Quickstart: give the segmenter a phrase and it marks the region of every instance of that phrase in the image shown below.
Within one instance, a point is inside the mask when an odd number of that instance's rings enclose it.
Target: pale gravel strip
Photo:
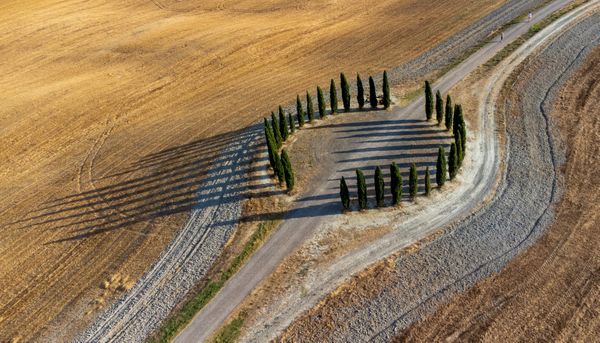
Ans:
[[[563,157],[560,147],[556,147],[548,121],[547,112],[555,93],[576,69],[578,65],[593,48],[599,44],[600,14],[595,14],[558,36],[548,36],[552,30],[552,26],[537,35],[533,42],[539,44],[542,37],[550,44],[542,49],[537,59],[541,59],[546,72],[536,75],[535,79],[530,81],[530,102],[517,105],[524,114],[523,118],[512,118],[508,122],[508,168],[502,188],[491,204],[475,215],[424,247],[418,253],[398,258],[396,266],[396,277],[391,283],[394,287],[384,290],[373,299],[361,299],[359,305],[338,309],[339,315],[323,335],[327,341],[388,341],[401,330],[428,313],[453,294],[473,285],[479,279],[499,270],[515,255],[535,242],[552,219],[551,205],[557,198],[560,191],[555,176]],[[521,62],[521,58],[513,60],[496,74],[492,84],[497,92],[512,68]],[[309,318],[315,328],[320,328],[318,318]],[[588,7],[594,6],[598,10],[598,1],[593,1]],[[301,341],[302,337],[297,335],[292,337]]]
[[[198,202],[191,214],[189,220],[151,268],[127,294],[107,309],[83,334],[76,338],[75,342],[143,342],[148,335],[157,328],[172,309],[204,275],[221,252],[222,248],[235,228],[234,222],[241,216],[242,193],[245,189],[247,171],[253,152],[259,142],[260,126],[255,126],[241,135],[224,150],[207,176],[208,182],[203,183],[198,192]]]

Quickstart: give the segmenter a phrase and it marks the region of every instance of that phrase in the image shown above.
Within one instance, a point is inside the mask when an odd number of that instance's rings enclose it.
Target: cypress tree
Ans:
[[[288,113],[288,119],[290,131],[290,132],[292,135],[295,131],[295,121],[291,113]]]
[[[446,180],[447,171],[446,169],[447,163],[446,165],[445,151],[443,147],[444,146],[440,146],[438,150],[438,155],[436,169],[436,182],[439,188],[440,187],[441,187],[445,184]]]
[[[447,95],[446,105],[445,110],[445,125],[447,130],[449,130],[452,128],[453,118],[453,110],[452,101],[450,95]]]
[[[374,179],[375,190],[376,196],[376,202],[378,207],[383,207],[384,205],[384,180],[382,172],[379,166],[377,166],[375,170]]]
[[[413,162],[410,167],[409,182],[409,193],[413,201],[417,194],[418,190],[418,179],[416,166]]]
[[[394,206],[400,203],[402,192],[402,178],[400,170],[396,164],[392,163],[390,166],[391,184],[392,202]]]
[[[425,195],[428,196],[430,195],[431,189],[431,182],[430,178],[429,167],[426,167],[424,178],[425,188]]]
[[[289,126],[287,118],[281,106],[279,106],[279,123],[281,135],[283,141],[286,141],[289,135]]]
[[[279,121],[276,116],[274,112],[272,112],[271,115],[271,122],[272,128],[274,135],[275,141],[277,148],[281,148],[283,141],[283,139],[281,135],[281,131]]]
[[[322,89],[318,86],[317,88],[317,92],[318,108],[320,117],[323,118],[327,115],[326,110],[326,105],[325,100]]]
[[[343,72],[342,74],[341,72],[340,77],[341,81],[342,97],[343,104],[345,112],[349,112],[350,110],[351,97],[349,84]]]
[[[310,95],[307,90],[306,94],[307,110],[307,114],[309,122],[312,123],[314,119],[314,108],[311,95]]]
[[[448,170],[450,175],[450,179],[453,180],[455,177],[457,173],[458,169],[458,164],[457,147],[455,143],[452,143],[451,146],[448,163]]]
[[[340,181],[340,196],[343,208],[347,211],[350,207],[350,199],[348,187],[344,177],[342,176],[341,180]]]
[[[383,76],[383,100],[384,108],[387,109],[391,106],[391,99],[390,88],[387,73],[387,71],[384,71]]]
[[[360,109],[362,110],[364,107],[365,101],[363,84],[359,74],[357,74],[357,100],[359,108]]]
[[[331,112],[332,114],[336,114],[338,109],[338,103],[337,92],[335,82],[332,78],[330,84],[330,104]]]
[[[426,117],[428,121],[431,120],[433,112],[434,103],[433,102],[433,94],[430,83],[429,81],[425,81],[425,105]]]
[[[305,120],[304,119],[305,116],[302,104],[300,100],[299,95],[297,95],[296,108],[297,106],[297,116],[299,127],[300,128],[302,128],[304,124]]]
[[[442,125],[442,124],[444,120],[444,106],[443,99],[439,90],[436,93],[436,102],[435,106],[436,112],[436,118],[438,122],[438,125]]]
[[[274,139],[271,127],[266,118],[264,118],[264,122],[265,126],[264,129],[266,142],[268,153],[270,165],[273,169],[275,168],[274,151],[275,153],[277,149],[275,143],[274,144]]]
[[[294,187],[295,182],[295,178],[290,159],[285,149],[283,149],[282,152],[281,157],[282,165],[283,165],[285,181],[288,191],[292,191]]]
[[[377,97],[375,85],[373,78],[370,75],[369,80],[369,100],[371,108],[377,108]]]
[[[459,127],[461,123],[462,119],[462,107],[460,104],[456,104],[454,108],[453,128],[453,135],[457,135],[455,134],[459,131]]]
[[[462,148],[462,140],[460,130],[456,132],[455,141],[457,157],[457,169],[460,169],[464,155]]]
[[[275,166],[274,168],[274,172],[278,179],[280,185],[284,182],[285,174],[284,167],[282,163],[281,157],[279,155],[275,150],[274,153],[274,162]]]
[[[363,172],[359,169],[356,170],[357,182],[358,198],[359,208],[362,210],[367,208],[367,191],[365,179]]]

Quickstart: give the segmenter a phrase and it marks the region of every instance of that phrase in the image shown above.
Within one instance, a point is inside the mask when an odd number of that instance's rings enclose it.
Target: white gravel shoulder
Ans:
[[[260,128],[257,124],[228,145],[215,162],[198,192],[198,201],[186,224],[159,257],[157,261],[129,292],[105,310],[89,328],[75,339],[76,342],[143,342],[147,336],[153,332],[194,285],[201,280],[221,252],[223,247],[235,229],[235,224],[240,216],[248,169],[255,148],[259,141]]]

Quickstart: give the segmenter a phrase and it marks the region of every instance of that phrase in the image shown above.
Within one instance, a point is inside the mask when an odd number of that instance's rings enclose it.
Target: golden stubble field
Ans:
[[[411,59],[500,5],[502,0],[468,1],[463,0],[301,1],[156,1],[11,0],[0,3],[0,218],[0,340],[67,338],[86,325],[103,306],[138,279],[176,232],[194,202],[194,190],[217,151],[241,129],[258,120],[278,104],[290,102],[296,94],[326,83],[340,72],[376,73]]]

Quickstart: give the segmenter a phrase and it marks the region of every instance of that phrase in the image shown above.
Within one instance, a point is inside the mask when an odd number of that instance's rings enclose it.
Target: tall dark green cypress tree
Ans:
[[[336,114],[338,110],[338,103],[337,92],[335,82],[332,78],[331,80],[330,85],[330,102],[331,114]]]
[[[441,187],[445,184],[446,180],[447,172],[446,166],[447,166],[445,155],[445,151],[443,147],[444,146],[440,146],[438,150],[438,154],[436,168],[436,182],[439,187]]]
[[[273,169],[274,167],[274,160],[273,153],[277,151],[277,149],[274,137],[271,126],[266,118],[264,118],[264,125],[265,139],[268,151],[269,159],[270,164]]]
[[[449,130],[452,128],[453,118],[453,108],[452,101],[450,95],[447,95],[445,110],[445,125],[447,130]]]
[[[350,209],[350,197],[348,187],[344,177],[342,176],[341,180],[340,181],[340,196],[342,204],[342,205],[345,211]]]
[[[451,146],[448,163],[448,169],[451,181],[452,180],[456,177],[456,176],[458,169],[458,161],[457,148],[455,143],[452,143]]]
[[[413,162],[410,167],[409,182],[409,193],[412,199],[414,200],[417,194],[418,190],[418,178],[416,166]]]
[[[364,89],[362,81],[359,74],[357,74],[357,100],[359,108],[360,109],[362,110],[364,108],[365,100],[364,93]]]
[[[424,178],[425,189],[425,193],[423,193],[427,196],[429,196],[431,191],[431,183],[430,176],[429,167],[426,167]]]
[[[392,202],[394,206],[400,203],[402,192],[402,178],[400,170],[396,164],[392,163],[390,166],[391,184]]]
[[[285,176],[285,172],[280,155],[275,151],[274,152],[274,157],[275,163],[274,172],[278,179],[280,185],[284,182]]]
[[[456,104],[454,108],[454,113],[453,126],[452,131],[453,129],[453,135],[457,136],[455,134],[459,131],[459,127],[461,123],[462,119],[462,107],[460,104]]]
[[[295,122],[294,118],[291,113],[288,113],[288,121],[290,130],[290,134],[291,134],[295,133]]]
[[[363,172],[359,169],[357,169],[356,172],[357,182],[357,186],[358,198],[359,208],[362,210],[367,208],[367,190],[365,178]]]
[[[387,71],[384,71],[383,76],[383,104],[385,109],[388,109],[391,105],[391,98],[389,82],[387,74]]]
[[[285,149],[282,150],[281,159],[284,171],[284,175],[286,186],[288,190],[288,191],[292,191],[294,189],[295,181],[295,177],[289,157]]]
[[[350,110],[351,97],[349,84],[343,72],[340,75],[341,82],[342,98],[342,99],[345,112],[349,112]]]
[[[318,86],[317,89],[317,97],[319,114],[321,118],[325,118],[325,117],[327,114],[326,109],[326,105],[325,100],[322,89]]]
[[[281,106],[279,106],[279,123],[281,135],[283,141],[286,141],[289,135],[289,126],[287,118]]]
[[[460,130],[456,132],[455,141],[457,156],[457,166],[459,170],[462,165],[462,163],[464,156],[464,154],[462,148],[462,140]]]
[[[382,172],[379,166],[377,166],[375,170],[374,179],[375,190],[376,196],[376,202],[378,207],[383,207],[384,205],[384,195],[385,197],[384,188],[384,180]]]
[[[376,90],[374,81],[372,77],[370,75],[369,80],[369,100],[371,108],[377,108],[378,103]]]
[[[281,135],[281,130],[279,122],[274,112],[271,112],[271,124],[273,131],[277,148],[281,148],[283,141],[283,139]]]
[[[314,119],[314,108],[311,95],[310,95],[308,91],[306,93],[307,110],[307,114],[309,122],[312,123]]]
[[[431,86],[429,81],[425,81],[425,105],[426,117],[428,121],[432,119],[432,117],[434,106],[433,94]]]
[[[439,90],[436,93],[436,102],[435,106],[436,112],[436,118],[438,122],[438,125],[442,125],[442,124],[444,120],[444,106],[443,99]]]
[[[302,128],[304,125],[305,120],[304,118],[305,116],[303,108],[299,95],[297,95],[296,108],[297,106],[297,116],[299,127],[300,128]]]

